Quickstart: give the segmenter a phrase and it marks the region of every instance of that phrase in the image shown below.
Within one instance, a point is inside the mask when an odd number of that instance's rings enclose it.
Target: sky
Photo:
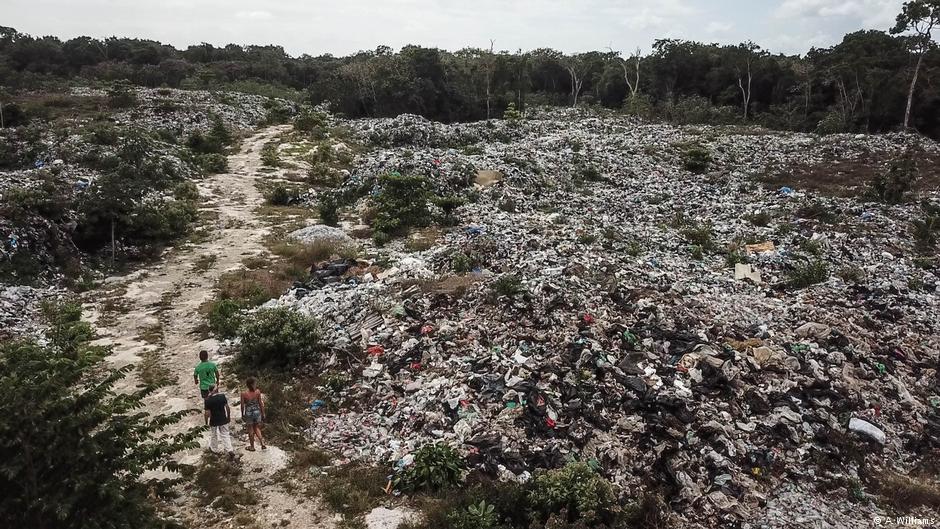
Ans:
[[[277,44],[293,55],[346,54],[383,45],[399,48],[408,43],[454,50],[466,47],[488,48],[492,39],[498,51],[550,47],[567,52],[612,49],[627,53],[638,47],[647,52],[657,38],[677,38],[726,44],[750,40],[771,51],[797,54],[839,42],[844,34],[862,29],[886,29],[891,26],[904,0],[423,0],[0,0],[0,24],[35,36],[55,35],[64,39],[85,35],[96,37],[120,36],[155,39],[181,48],[202,42],[214,44]]]

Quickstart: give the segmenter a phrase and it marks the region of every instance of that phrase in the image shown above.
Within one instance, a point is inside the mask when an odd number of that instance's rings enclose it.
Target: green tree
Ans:
[[[916,86],[925,55],[936,46],[932,38],[932,30],[940,25],[940,0],[915,0],[906,2],[897,18],[895,27],[890,31],[894,34],[911,33],[910,42],[910,49],[918,56],[909,90],[903,126],[906,130],[909,126],[911,110]]]
[[[161,469],[178,470],[181,466],[170,458],[179,451],[197,446],[198,428],[179,434],[163,434],[167,427],[177,423],[187,412],[153,416],[141,411],[143,400],[156,388],[144,388],[129,392],[115,392],[115,386],[132,368],[112,369],[103,361],[106,349],[89,346],[90,332],[76,320],[76,305],[61,307],[59,314],[49,307],[51,345],[42,346],[30,341],[6,342],[0,346],[0,383],[4,389],[4,398],[0,400],[0,411],[5,419],[0,422],[0,488],[4,496],[0,506],[0,517],[6,526],[41,529],[122,528],[147,528],[170,527],[171,523],[161,520],[147,498],[149,492],[168,484],[162,480],[141,481],[145,471]]]

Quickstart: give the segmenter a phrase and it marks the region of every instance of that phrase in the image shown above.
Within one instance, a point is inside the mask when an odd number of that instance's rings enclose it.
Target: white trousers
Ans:
[[[227,424],[220,426],[214,426],[210,427],[210,434],[209,449],[213,452],[220,452],[220,443],[223,450],[230,453],[234,451],[231,439],[229,425]]]

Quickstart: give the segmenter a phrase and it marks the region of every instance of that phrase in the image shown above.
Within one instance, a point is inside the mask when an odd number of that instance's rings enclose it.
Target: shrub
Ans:
[[[331,193],[326,193],[321,196],[318,205],[318,212],[322,223],[331,226],[337,226],[339,221],[338,210],[339,206],[337,198]]]
[[[509,102],[503,114],[503,119],[504,119],[510,122],[510,124],[517,124],[522,118],[522,114],[518,111],[514,102]]]
[[[215,153],[209,153],[207,154],[199,155],[197,158],[197,163],[204,172],[208,174],[220,174],[228,171],[227,159],[224,155]]]
[[[275,168],[280,165],[280,159],[278,147],[278,144],[274,142],[268,142],[262,148],[260,154],[261,163],[265,166]]]
[[[752,225],[759,227],[765,227],[769,225],[772,218],[770,214],[765,211],[761,211],[759,212],[748,216],[747,219]]]
[[[207,318],[209,327],[214,333],[222,338],[232,338],[236,336],[240,327],[242,319],[242,304],[235,300],[229,299],[223,299],[213,302],[210,306]]]
[[[460,483],[464,463],[461,458],[454,449],[447,445],[439,443],[425,445],[416,452],[413,464],[400,473],[395,479],[395,486],[398,490],[407,491],[437,491]]]
[[[494,505],[486,502],[484,499],[478,502],[470,505],[464,509],[459,509],[451,512],[448,516],[448,521],[453,529],[494,529],[499,527],[498,518]]]
[[[424,176],[407,176],[396,173],[390,173],[379,178],[380,193],[372,199],[376,210],[376,217],[373,223],[374,230],[391,235],[399,234],[408,228],[428,225],[430,221],[430,211],[428,205],[428,200],[430,196],[430,184]]]
[[[175,239],[187,233],[191,224],[199,217],[195,205],[192,201],[170,200],[149,200],[138,205],[130,217],[124,240],[131,244],[151,248],[155,248],[164,243]]]
[[[536,475],[533,480],[529,494],[530,505],[541,515],[543,520],[554,514],[566,512],[569,521],[582,520],[589,523],[610,516],[616,504],[612,485],[586,463],[577,462],[568,464],[560,469],[547,471]]]
[[[710,250],[714,245],[713,241],[712,224],[707,224],[699,225],[693,222],[688,224],[686,228],[682,229],[680,233],[686,241],[693,245],[697,246],[704,250]]]
[[[90,527],[135,527],[150,529],[169,526],[157,514],[148,500],[148,492],[167,490],[168,481],[157,479],[143,482],[144,471],[165,468],[174,472],[182,467],[172,457],[182,450],[197,448],[198,428],[179,435],[163,436],[167,428],[179,422],[186,412],[154,416],[139,412],[152,388],[117,392],[116,387],[131,369],[113,369],[103,360],[108,351],[87,345],[85,336],[70,342],[64,350],[54,344],[41,346],[31,342],[7,341],[0,345],[0,381],[4,388],[4,397],[0,402],[0,411],[5,419],[0,422],[0,439],[4,439],[4,450],[0,451],[0,487],[4,492],[4,501],[0,503],[0,517],[8,527],[45,527],[67,529]],[[80,314],[74,304],[50,316],[51,320],[73,324]]]
[[[908,151],[902,158],[893,161],[888,171],[878,174],[869,184],[868,194],[875,199],[891,204],[898,204],[903,202],[912,188],[916,175],[916,167],[912,153]]]
[[[138,101],[137,95],[132,86],[126,82],[121,82],[113,85],[107,92],[108,103],[111,108],[120,109],[135,107]]]
[[[120,134],[117,128],[109,124],[104,123],[101,123],[90,126],[86,134],[89,141],[98,145],[109,146],[117,145],[120,139]]]
[[[458,274],[465,274],[471,272],[478,264],[472,256],[464,252],[457,252],[451,259],[451,266],[454,272]]]
[[[685,151],[682,155],[682,164],[685,169],[696,174],[701,174],[707,171],[712,163],[712,157],[708,150],[702,147],[694,147]]]
[[[913,220],[911,227],[911,233],[919,249],[924,252],[928,252],[933,249],[937,241],[937,233],[940,232],[940,207],[925,201],[922,205],[923,213],[923,218]]]
[[[327,126],[327,120],[325,115],[320,112],[304,108],[294,120],[293,125],[296,130],[302,132],[311,132],[322,129]]]
[[[237,334],[241,339],[239,358],[246,366],[257,367],[291,368],[317,361],[322,350],[320,325],[316,320],[285,307],[258,310],[245,318]]]
[[[297,189],[288,186],[282,183],[276,183],[266,190],[264,194],[267,203],[274,206],[286,206],[296,202],[299,198],[299,193]]]
[[[455,195],[448,195],[444,196],[439,196],[434,198],[434,203],[443,211],[442,224],[452,226],[457,224],[457,220],[454,214],[457,209],[465,204],[465,198]]]
[[[823,260],[816,260],[799,264],[791,268],[788,273],[788,285],[793,288],[803,288],[826,281],[829,277],[830,273],[828,265]]]
[[[492,290],[498,296],[513,297],[525,291],[521,280],[518,276],[511,274],[508,274],[501,276],[493,283]]]

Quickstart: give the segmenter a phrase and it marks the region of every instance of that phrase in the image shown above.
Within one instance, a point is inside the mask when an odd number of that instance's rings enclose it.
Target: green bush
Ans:
[[[830,272],[828,265],[822,260],[815,260],[795,265],[788,271],[788,285],[793,288],[803,288],[826,281],[829,278]]]
[[[303,109],[294,120],[294,129],[301,132],[312,132],[323,129],[327,126],[327,118],[323,113],[309,109]]]
[[[685,169],[696,174],[702,174],[708,170],[712,163],[712,157],[709,151],[702,147],[694,147],[685,151],[682,155],[682,164]]]
[[[128,82],[121,82],[113,85],[107,92],[108,103],[111,108],[118,109],[130,108],[137,106],[138,99],[133,87]]]
[[[521,293],[525,290],[519,277],[512,274],[506,274],[496,279],[492,286],[493,292],[498,296],[503,296],[511,298]]]
[[[428,201],[430,197],[430,183],[424,176],[407,176],[396,173],[390,173],[379,178],[380,192],[372,199],[376,210],[376,216],[373,222],[373,228],[377,231],[396,236],[411,227],[426,226],[430,223],[430,211],[428,205]]]
[[[210,306],[207,317],[209,328],[217,335],[222,338],[232,338],[237,335],[241,325],[242,319],[242,304],[238,301],[227,299],[221,299],[213,302]]]
[[[568,463],[564,468],[539,473],[533,479],[529,493],[529,501],[532,507],[540,516],[543,521],[550,516],[565,511],[569,521],[583,520],[588,523],[610,517],[616,506],[616,501],[612,486],[590,466],[584,462]]]
[[[400,473],[395,479],[395,488],[404,491],[437,491],[460,483],[464,464],[461,458],[453,448],[445,444],[437,443],[424,445],[416,452],[413,464]]]
[[[262,309],[245,317],[238,332],[241,342],[239,360],[248,366],[255,367],[291,368],[318,361],[322,350],[321,339],[322,333],[318,322],[312,318],[285,307]]]
[[[510,124],[516,124],[523,118],[522,114],[518,111],[514,102],[509,102],[503,114],[503,119],[504,119],[510,122]]]
[[[227,157],[221,154],[213,153],[208,153],[197,156],[197,162],[200,168],[207,174],[217,174],[226,173],[228,169]]]
[[[456,225],[458,221],[455,215],[456,210],[465,204],[466,200],[462,197],[457,195],[436,196],[433,201],[443,211],[443,216],[441,220],[442,224],[449,226]]]
[[[262,148],[260,154],[260,158],[263,165],[267,167],[275,168],[280,166],[280,157],[277,142],[268,142]]]
[[[297,201],[299,197],[297,189],[288,186],[282,183],[276,183],[265,191],[264,195],[267,203],[276,206],[287,206]]]
[[[691,222],[688,226],[680,231],[681,235],[687,242],[704,250],[708,250],[712,249],[714,245],[713,238],[713,230],[711,224],[706,224],[700,225]]]
[[[324,193],[321,197],[318,203],[318,212],[322,223],[331,226],[337,226],[339,221],[338,209],[339,205],[337,198],[331,193]]]
[[[879,173],[869,184],[868,194],[873,198],[889,204],[899,204],[904,202],[905,198],[912,188],[917,175],[913,154],[909,152],[897,160],[893,161],[887,172]]]
[[[127,225],[127,230],[124,234],[124,240],[132,245],[155,248],[188,233],[190,225],[198,218],[197,208],[193,202],[177,200],[155,200],[143,202],[135,207]]]
[[[0,400],[0,435],[4,448],[0,453],[0,490],[4,491],[4,499],[0,504],[0,517],[7,527],[43,527],[61,529],[100,527],[154,529],[172,527],[171,523],[161,519],[147,498],[149,494],[169,490],[169,482],[160,479],[142,480],[145,471],[164,469],[178,471],[182,467],[172,457],[182,450],[198,448],[199,429],[178,435],[163,435],[188,412],[152,416],[140,411],[152,388],[118,392],[116,386],[132,368],[112,369],[104,359],[108,351],[87,345],[91,332],[70,333],[66,347],[55,337],[47,347],[30,342],[6,341],[0,345],[0,382],[4,389],[4,398]],[[73,327],[80,314],[76,305],[65,305],[60,313],[49,307],[47,315],[51,321]]]

